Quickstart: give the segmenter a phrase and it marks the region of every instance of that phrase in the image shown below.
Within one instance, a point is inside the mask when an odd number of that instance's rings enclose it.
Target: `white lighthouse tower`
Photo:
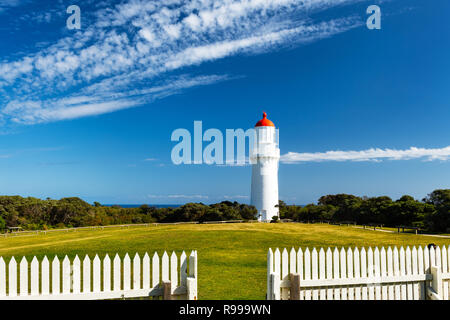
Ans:
[[[258,214],[258,220],[263,221],[267,221],[271,220],[273,216],[279,216],[279,210],[277,206],[279,202],[278,187],[278,168],[280,155],[280,151],[278,147],[278,131],[272,121],[267,119],[267,114],[264,112],[261,120],[256,123],[255,128],[256,135],[252,152],[250,156],[250,160],[252,164],[251,204],[256,207]]]

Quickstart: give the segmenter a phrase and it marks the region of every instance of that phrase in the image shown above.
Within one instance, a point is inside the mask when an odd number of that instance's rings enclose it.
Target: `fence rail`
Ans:
[[[293,248],[288,252],[286,248],[281,252],[278,248],[273,252],[270,248],[268,254],[267,279],[267,299],[272,300],[407,300],[422,300],[427,299],[450,300],[450,247],[443,246],[429,249],[420,247],[395,248],[367,249],[349,248],[340,250],[328,248],[319,250],[307,248],[303,251],[300,247],[297,251]]]
[[[197,300],[197,251],[192,251],[188,258],[183,250],[179,260],[174,252],[169,256],[165,251],[161,258],[155,252],[151,259],[147,253],[141,258],[137,252],[132,261],[128,253],[121,259],[117,253],[112,261],[107,253],[102,262],[97,254],[92,261],[87,254],[82,262],[77,254],[72,261],[66,256],[61,262],[57,256],[51,261],[45,256],[41,262],[34,256],[30,264],[24,256],[18,264],[13,256],[7,265],[4,259],[0,256],[0,300],[28,300],[32,299],[43,300],[82,300],[128,298],[143,297],[162,297],[166,299],[180,299]]]

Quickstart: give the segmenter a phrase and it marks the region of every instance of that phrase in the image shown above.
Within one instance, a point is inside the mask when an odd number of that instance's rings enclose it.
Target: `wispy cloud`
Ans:
[[[421,159],[427,161],[440,160],[444,161],[450,159],[450,146],[442,148],[423,148],[411,147],[405,150],[372,148],[370,149],[359,151],[332,151],[312,153],[303,153],[289,152],[286,154],[282,155],[280,161],[284,163],[298,163],[311,162],[334,161],[372,161],[395,160],[404,160]]]
[[[157,199],[161,198],[168,199],[208,199],[209,197],[205,195],[194,195],[176,194],[171,194],[169,195],[147,195],[148,198]]]
[[[20,5],[26,1],[20,0],[0,0],[0,12],[8,8],[15,7],[19,6]]]
[[[83,29],[68,37],[64,37],[37,52],[26,54],[18,59],[5,57],[0,64],[0,114],[4,121],[25,124],[56,121],[96,115],[147,104],[157,98],[165,97],[191,87],[232,79],[232,77],[216,75],[200,76],[191,74],[180,76],[170,83],[158,84],[167,74],[192,66],[239,54],[256,54],[326,38],[362,25],[363,21],[360,16],[350,12],[344,16],[332,17],[327,10],[326,18],[319,18],[316,14],[334,7],[356,3],[362,0],[311,0],[307,1],[289,0],[196,0],[192,1],[176,0],[159,1],[129,0],[112,7],[101,7],[95,12],[89,12],[89,23],[84,24]]]
[[[236,195],[228,196],[230,195],[226,195],[224,196],[223,197],[223,198],[228,200],[231,199],[248,199],[251,198],[247,195]]]
[[[71,95],[67,97],[61,98],[42,100],[27,100],[19,99],[9,102],[2,110],[3,114],[8,115],[13,122],[25,124],[32,124],[37,123],[71,119],[108,113],[137,106],[178,93],[187,88],[215,83],[229,78],[226,76],[220,76],[212,75],[210,76],[200,76],[192,78],[183,76],[162,85],[153,86],[138,90],[134,89],[123,92],[114,92],[120,87],[117,86],[112,89],[104,82],[100,82],[93,86],[85,88],[81,94]]]

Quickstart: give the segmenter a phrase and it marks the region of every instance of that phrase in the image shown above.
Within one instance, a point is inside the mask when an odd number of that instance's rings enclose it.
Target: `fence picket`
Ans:
[[[108,254],[106,254],[103,260],[103,290],[104,292],[108,292],[111,291],[111,260]]]
[[[52,262],[51,275],[52,273],[52,294],[60,294],[60,263],[58,258],[55,254],[55,257]]]
[[[399,276],[400,275],[399,262],[399,257],[398,248],[396,247],[394,247],[393,257],[394,261],[394,274],[395,276]],[[395,284],[394,291],[395,289],[395,300],[401,300],[401,293],[400,286],[399,284]]]
[[[281,276],[281,254],[278,248],[277,247],[274,253],[274,267],[273,272],[274,270],[275,277],[274,281],[278,283],[280,282]],[[280,295],[281,291],[280,289],[280,292],[275,293],[275,297],[276,296]]]
[[[357,247],[355,247],[354,250],[353,254],[354,264],[354,274],[355,278],[359,278],[361,277],[360,264],[360,260],[359,251]],[[361,300],[361,286],[359,285],[357,286],[356,286],[354,291],[355,299],[356,300]]]
[[[430,267],[436,265],[436,258],[435,251],[434,247],[431,247],[430,249],[429,247],[429,251]]]
[[[169,259],[168,255],[166,251],[164,251],[162,258],[162,270],[161,272],[162,276],[161,278],[162,282],[169,281]]]
[[[326,269],[327,279],[332,279],[333,277],[333,266],[332,253],[330,248],[328,248],[326,254]],[[327,290],[327,300],[333,300],[333,289],[330,287],[328,287]]]
[[[197,266],[197,251],[195,250],[193,250],[189,258],[189,273],[190,277],[193,277],[197,278],[198,267]]]
[[[290,268],[290,273],[295,274],[297,273],[297,267],[296,269],[297,264],[296,257],[297,256],[296,253],[295,249],[292,246],[289,256],[290,261],[289,262]]]
[[[157,253],[158,252],[155,252],[152,259],[152,288],[157,287],[159,284],[160,283],[159,278],[159,257]]]
[[[361,276],[362,278],[366,278],[367,276],[367,256],[366,251],[364,247],[362,247],[361,252],[361,256],[360,254],[361,260]],[[368,290],[367,286],[363,286],[362,291],[362,300],[367,300],[368,298]]]
[[[387,252],[387,275],[390,277],[394,276],[393,259],[393,253],[391,248],[389,245]],[[388,286],[388,299],[390,300],[394,300],[395,297],[394,292],[394,285],[390,284]]]
[[[80,260],[78,256],[79,255],[76,255],[73,261],[73,293],[75,293],[76,294],[81,292],[81,277]]]
[[[422,246],[419,246],[418,249],[418,274],[423,274],[425,273],[424,258],[424,254]],[[425,300],[425,291],[426,289],[425,285],[426,283],[425,282],[421,282],[419,285],[420,296],[420,300]]]
[[[341,278],[347,278],[346,259],[346,253],[344,248],[342,246],[340,253],[340,264]],[[347,294],[347,288],[348,287],[345,286],[341,287],[341,300],[346,300],[348,299]]]
[[[147,252],[146,252],[143,258],[142,265],[142,273],[143,289],[149,289],[151,285],[150,282],[150,258]]]
[[[24,296],[28,295],[28,263],[25,257],[23,257],[20,263],[20,275],[19,279],[20,287],[20,296]]]
[[[123,290],[130,290],[131,286],[131,260],[128,254],[127,252],[123,260]]]
[[[113,261],[113,290],[117,291],[121,290],[121,260],[118,254],[116,252],[116,254]]]
[[[4,260],[3,257],[0,257],[0,297],[5,296],[6,296],[6,265]]]
[[[279,249],[277,248],[276,247],[273,257],[273,263],[274,263],[273,267],[273,271],[278,279],[280,280],[281,278],[281,254]]]
[[[448,267],[448,256],[447,258],[448,253],[446,248],[444,244],[442,247],[441,253],[442,255],[442,270],[441,268],[442,273],[447,273],[449,272]],[[445,281],[443,281],[443,299],[448,300],[449,298],[449,280]]]
[[[42,295],[49,295],[50,293],[50,265],[47,256],[44,256],[43,260],[41,264],[41,278],[42,282],[41,285]]]
[[[316,248],[313,248],[311,255],[311,263],[312,267],[311,273],[313,281],[318,279],[318,254]],[[319,296],[319,290],[317,289],[313,289],[312,292],[312,299],[314,300],[318,300]]]
[[[340,256],[339,258],[341,263],[340,268],[341,266],[341,278],[345,279],[346,277],[347,279],[347,257],[345,251],[346,250],[342,247],[340,252]],[[345,286],[341,287],[341,300],[346,300],[348,299],[347,294],[347,288],[348,287]]]
[[[435,264],[440,270],[441,268],[441,264],[442,266],[441,259],[441,250],[439,246],[436,246],[435,251]]]
[[[425,246],[424,249],[424,256],[423,254],[424,262],[424,269],[425,273],[429,273],[430,271],[430,252],[427,246]]]
[[[274,299],[272,286],[273,286],[272,280],[272,276],[274,265],[273,256],[273,252],[271,248],[269,248],[267,258],[267,277],[266,282],[267,286],[266,297],[267,300],[272,300]]]
[[[375,247],[374,252],[374,273],[375,281],[377,281],[378,282],[381,277],[380,268],[380,253],[378,247]],[[375,300],[381,300],[381,287],[379,283],[377,283],[373,286],[375,286]]]
[[[387,275],[386,255],[386,251],[384,247],[382,247],[380,251],[381,273],[381,277],[386,277]],[[387,290],[388,292],[388,287],[385,285],[384,284],[381,288],[381,299],[384,300],[388,300],[388,295]]]
[[[415,246],[413,246],[412,253],[412,274],[414,275],[418,275],[418,254],[417,250]],[[414,282],[413,285],[413,295],[412,299],[417,300],[421,299],[420,298],[420,289],[419,284],[418,282]]]
[[[14,257],[12,257],[9,263],[8,271],[9,275],[8,279],[9,281],[9,292],[8,290],[9,296],[13,297],[17,296],[17,265],[16,261]]]
[[[183,251],[180,257],[180,285],[186,287],[187,281],[187,259],[185,251]],[[270,251],[272,251],[271,248]]]
[[[282,252],[281,267],[281,280],[289,280],[289,256],[287,251],[285,247]],[[281,291],[281,299],[286,301],[289,297],[289,293],[288,288],[282,288]]]
[[[403,245],[400,249],[399,254],[400,252],[400,274],[403,275],[404,275],[406,271],[405,260],[405,251],[403,247]],[[401,300],[407,300],[407,293],[406,284],[402,283],[400,286],[401,294]]]
[[[325,271],[326,265],[325,256],[325,252],[322,247],[321,249],[320,247],[319,256],[319,279],[325,279]],[[320,300],[326,300],[326,290],[324,287],[320,289],[320,294],[319,296]]]
[[[172,254],[170,258],[170,274],[171,288],[172,294],[178,285],[178,261],[177,256],[174,251]]]
[[[445,272],[450,273],[450,244],[447,248],[447,271]],[[450,299],[450,280],[448,280],[446,281],[447,285],[448,291],[447,299]]]
[[[30,290],[30,294],[33,295],[38,295],[39,293],[39,263],[36,257],[37,256],[34,256],[31,262],[31,266],[30,283],[31,287]]]
[[[411,250],[409,246],[407,246],[405,254],[406,264],[406,274],[408,275],[412,275],[412,271],[411,254]],[[413,300],[413,288],[412,283],[409,282],[407,285],[407,299],[409,300]]]
[[[337,248],[336,246],[333,252],[333,257],[334,277],[335,279],[339,279],[340,278],[340,274],[339,269],[340,271],[339,260],[339,253]],[[334,288],[334,300],[341,300],[340,288]]]
[[[297,254],[297,271],[299,275],[300,279],[300,283],[304,278],[304,274],[303,258],[303,252],[301,248],[299,248]],[[300,288],[300,300],[304,300],[304,290]]]
[[[368,279],[369,283],[368,290],[368,298],[369,300],[373,300],[375,299],[374,280],[374,270],[373,251],[371,247],[370,246],[367,252],[367,263]]]
[[[93,260],[93,268],[92,275],[93,273],[92,282],[92,288],[93,292],[100,292],[101,284],[101,273],[100,266],[101,262],[99,256],[96,254]]]
[[[141,261],[140,257],[138,253],[136,253],[133,260],[133,289],[140,289],[141,287],[141,283],[140,285],[141,279],[140,281],[141,271]]]
[[[305,280],[310,280],[311,278],[311,260],[309,248],[306,248],[305,252],[304,253],[304,264],[305,272],[304,270]],[[311,300],[311,293],[312,295],[311,289],[306,289],[305,292],[305,300]]]
[[[86,255],[83,261],[83,293],[91,292],[91,266],[90,259],[88,255]]]
[[[70,261],[67,254],[63,260],[62,267],[62,292],[63,294],[67,294],[70,293],[71,287],[71,282],[70,284],[71,278]]]
[[[353,253],[350,247],[347,250],[347,278],[351,279],[354,278],[353,271]],[[348,289],[348,300],[354,300],[354,289],[351,285]]]

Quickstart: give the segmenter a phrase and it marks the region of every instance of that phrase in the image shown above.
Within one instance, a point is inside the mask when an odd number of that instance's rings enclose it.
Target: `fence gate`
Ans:
[[[165,251],[161,259],[155,251],[151,259],[147,253],[141,258],[137,252],[132,259],[127,253],[122,260],[117,253],[112,261],[107,253],[102,262],[97,254],[92,261],[87,254],[82,262],[77,255],[72,261],[66,256],[61,263],[57,256],[50,262],[46,256],[40,263],[34,256],[30,264],[24,256],[19,263],[13,256],[7,265],[4,259],[0,256],[0,300],[83,300],[129,298],[142,297],[161,297],[165,299],[180,299],[197,300],[197,251],[192,251],[188,258],[183,250],[179,260],[174,252],[169,256]]]
[[[267,300],[411,300],[422,300],[426,299],[443,300],[449,300],[450,282],[450,247],[443,246],[429,249],[420,247],[406,248],[377,248],[347,249],[327,248],[326,252],[322,247],[318,252],[315,248],[311,251],[307,248],[303,251],[300,247],[297,252],[293,247],[289,253],[285,248],[281,254],[278,248],[274,252],[269,248],[268,255],[267,278]]]

